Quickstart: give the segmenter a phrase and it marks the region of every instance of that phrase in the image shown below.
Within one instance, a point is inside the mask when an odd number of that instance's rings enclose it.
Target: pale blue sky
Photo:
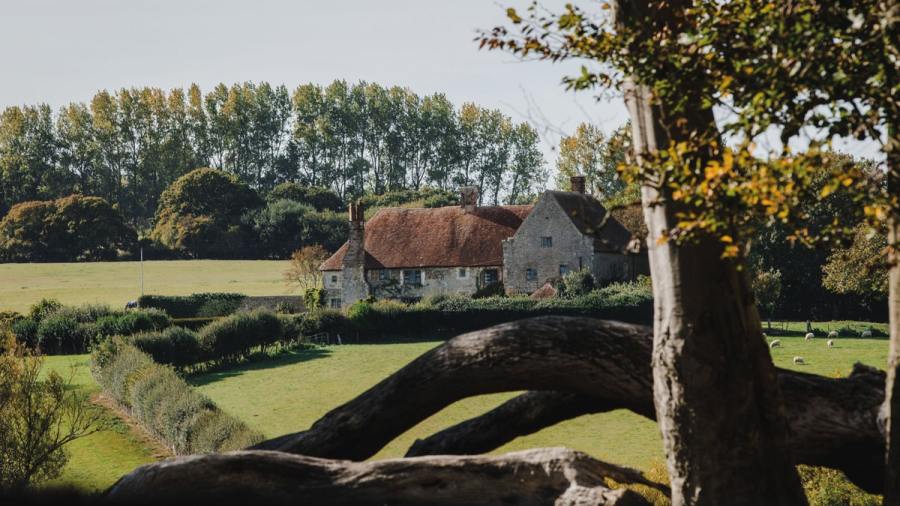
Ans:
[[[545,139],[544,151],[551,168],[556,155],[550,150],[560,131],[572,131],[580,121],[590,120],[609,131],[623,123],[627,116],[620,100],[597,102],[590,94],[566,92],[560,84],[561,75],[575,66],[537,62],[521,62],[504,53],[479,51],[473,40],[477,30],[505,23],[505,6],[526,7],[531,0],[26,0],[3,0],[0,9],[0,52],[4,73],[0,79],[0,107],[45,102],[56,108],[71,101],[88,101],[97,90],[135,86],[184,87],[195,81],[206,91],[218,82],[267,81],[292,87],[305,82],[327,83],[337,78],[406,86],[420,94],[443,92],[456,104],[468,101],[503,110],[517,120],[530,119]],[[854,144],[845,148],[853,154],[872,156],[872,146]],[[550,7],[563,5],[564,0],[545,0]]]

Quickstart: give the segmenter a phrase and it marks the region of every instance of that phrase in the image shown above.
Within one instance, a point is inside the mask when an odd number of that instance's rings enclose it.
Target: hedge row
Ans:
[[[226,316],[235,312],[241,305],[246,296],[238,293],[198,293],[186,296],[143,295],[138,299],[138,303],[141,308],[156,308],[164,311],[173,318],[186,318]]]
[[[128,340],[137,347],[150,355],[156,362],[182,368],[208,362],[217,363],[233,363],[247,358],[255,349],[263,349],[274,344],[297,340],[300,335],[299,327],[290,318],[280,318],[269,311],[260,310],[252,312],[239,313],[216,320],[197,331],[179,327],[173,327],[160,331],[135,334]]]
[[[96,343],[112,335],[129,335],[139,332],[160,330],[170,326],[173,322],[164,312],[154,309],[124,312],[111,310],[108,306],[94,305],[88,305],[77,307],[59,307],[53,311],[32,311],[31,316],[15,319],[10,328],[18,340],[31,348],[38,349],[44,354],[85,353]]]
[[[105,392],[130,412],[133,417],[147,430],[163,441],[178,455],[226,451],[244,448],[261,441],[263,436],[249,429],[244,423],[220,410],[212,401],[195,391],[171,368],[155,363],[151,357],[119,338],[113,338],[102,343],[92,355],[94,376]]]

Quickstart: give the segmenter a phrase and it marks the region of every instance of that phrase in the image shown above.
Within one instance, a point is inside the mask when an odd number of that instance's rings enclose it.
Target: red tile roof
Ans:
[[[477,207],[474,212],[467,213],[459,206],[423,209],[403,208],[388,208],[379,210],[365,225],[366,269],[421,267],[460,267],[499,266],[503,264],[501,241],[512,236],[532,209],[532,205]],[[340,270],[347,247],[346,243],[319,267],[322,271]]]

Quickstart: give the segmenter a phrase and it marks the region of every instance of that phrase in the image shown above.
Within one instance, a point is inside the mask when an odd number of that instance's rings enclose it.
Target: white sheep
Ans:
[[[764,332],[763,331],[762,335],[764,339],[767,339],[768,337],[766,333]]]
[[[837,338],[839,334],[838,333],[836,330],[833,330],[828,333],[828,338]]]
[[[834,346],[834,340],[831,340],[831,339],[827,341],[827,347],[829,348],[833,348]]]
[[[781,347],[781,341],[777,339],[774,339],[769,345],[770,349],[773,349],[777,347]]]
[[[862,338],[871,338],[873,334],[871,329],[869,329],[862,332],[861,335]]]
[[[810,332],[805,335],[805,340],[808,341],[813,339],[814,338],[814,334],[811,332]]]
[[[796,355],[793,359],[793,363],[796,365],[801,365],[805,364],[803,357],[797,356]]]

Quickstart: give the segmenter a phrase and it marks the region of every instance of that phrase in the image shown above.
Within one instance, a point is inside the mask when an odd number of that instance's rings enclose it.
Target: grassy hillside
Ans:
[[[140,262],[94,262],[85,263],[0,264],[0,310],[26,311],[30,305],[43,298],[56,298],[65,304],[104,303],[119,307],[140,296]],[[144,293],[149,294],[184,295],[199,292],[238,292],[250,295],[280,295],[290,293],[282,278],[282,272],[287,268],[287,261],[186,260],[182,261],[144,261]]]
[[[308,428],[311,423],[331,409],[361,393],[406,363],[439,343],[427,342],[372,345],[350,345],[287,353],[270,360],[252,363],[227,371],[212,373],[194,378],[193,383],[221,407],[237,416],[267,436],[275,436]],[[516,440],[496,451],[503,452],[541,446],[568,446],[610,461],[643,468],[662,458],[661,441],[654,423],[626,411],[580,417]],[[828,349],[823,338],[808,342],[799,337],[781,337],[783,347],[773,350],[773,358],[778,366],[830,376],[847,376],[856,361],[883,368],[887,358],[887,339],[838,339],[836,348]],[[378,454],[377,458],[402,456],[416,438],[424,437],[451,425],[484,412],[509,398],[513,394],[497,394],[468,399],[454,404],[405,433]],[[803,356],[807,365],[793,365],[793,356]]]

